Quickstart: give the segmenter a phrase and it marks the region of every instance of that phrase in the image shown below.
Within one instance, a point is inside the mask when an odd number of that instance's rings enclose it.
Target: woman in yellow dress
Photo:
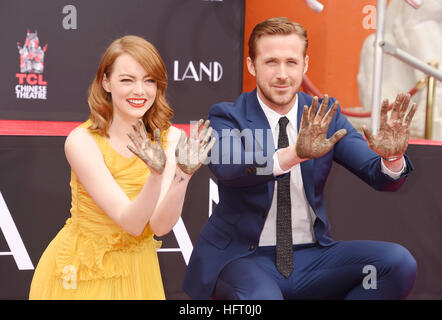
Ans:
[[[156,250],[160,244],[152,237],[167,234],[180,217],[188,183],[192,175],[201,165],[214,143],[208,121],[201,120],[187,139],[185,133],[170,124],[173,113],[165,98],[167,75],[164,63],[154,46],[142,38],[135,36],[125,36],[114,41],[104,53],[89,92],[88,102],[91,110],[89,119],[71,132],[65,141],[65,153],[71,168],[71,183],[72,199],[71,216],[44,252],[36,268],[30,290],[29,299],[165,299]]]

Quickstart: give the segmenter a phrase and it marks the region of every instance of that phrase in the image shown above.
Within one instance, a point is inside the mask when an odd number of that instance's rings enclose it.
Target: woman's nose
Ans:
[[[141,81],[137,81],[135,84],[134,91],[133,89],[134,94],[141,95],[143,94],[143,83]]]

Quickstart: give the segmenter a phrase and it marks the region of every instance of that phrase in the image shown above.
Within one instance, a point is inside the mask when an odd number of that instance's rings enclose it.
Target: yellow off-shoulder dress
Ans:
[[[71,181],[72,201],[71,216],[44,252],[35,270],[30,290],[29,299],[147,299],[164,300],[165,296],[156,249],[160,247],[161,243],[153,238],[153,233],[148,223],[140,236],[132,236],[119,227],[104,211],[100,209],[89,195],[71,169]],[[146,165],[136,156],[128,158],[115,151],[106,138],[91,132],[103,155],[105,163],[115,180],[126,193],[131,200],[135,198],[141,190],[148,177],[150,172]],[[168,130],[162,133],[162,146],[166,149]],[[90,124],[89,120],[80,126],[88,128]]]

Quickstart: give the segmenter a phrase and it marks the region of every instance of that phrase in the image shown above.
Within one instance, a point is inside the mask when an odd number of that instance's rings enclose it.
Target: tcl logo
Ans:
[[[33,85],[37,85],[35,84],[47,86],[47,81],[44,81],[43,78],[43,74],[34,74],[32,73],[28,74],[20,73],[16,73],[16,77],[18,78],[20,86],[21,85],[23,85],[25,81],[23,80],[26,80],[26,84]]]
[[[223,70],[222,66],[219,62],[215,61],[206,63],[200,62],[195,64],[191,61],[182,65],[178,60],[174,60],[174,81],[183,81],[189,79],[194,81],[199,82],[206,80],[210,82],[216,82],[220,81],[223,75]]]

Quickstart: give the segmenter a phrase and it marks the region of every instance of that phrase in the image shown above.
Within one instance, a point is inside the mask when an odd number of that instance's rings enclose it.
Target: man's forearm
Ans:
[[[294,166],[304,161],[309,160],[306,158],[304,159],[299,157],[296,152],[296,145],[290,145],[289,147],[283,148],[277,151],[276,155],[277,155],[275,160],[277,160],[280,168],[284,172],[288,170]]]

